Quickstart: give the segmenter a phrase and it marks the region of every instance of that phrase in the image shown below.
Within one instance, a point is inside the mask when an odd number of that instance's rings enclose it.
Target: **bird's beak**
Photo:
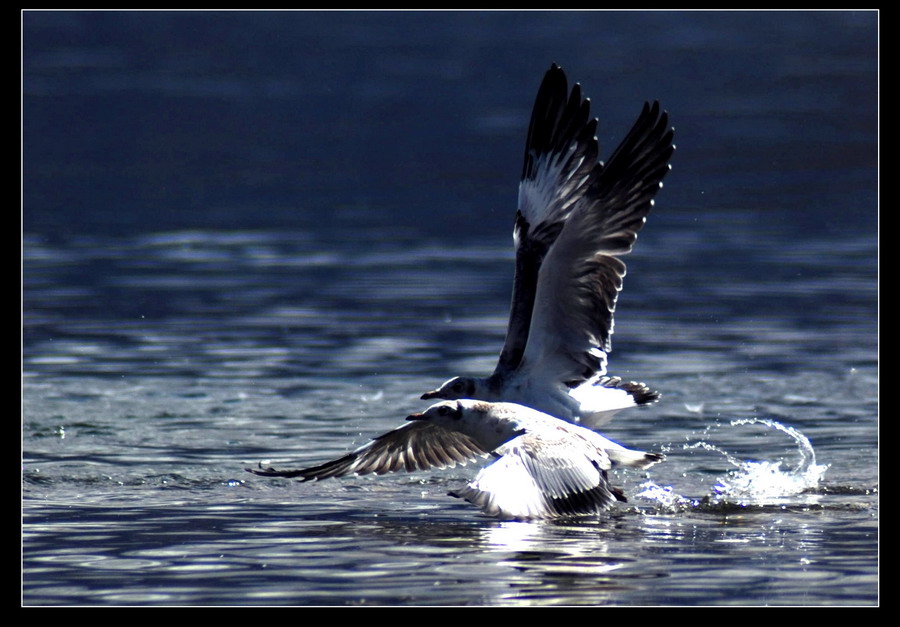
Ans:
[[[422,420],[425,414],[421,413],[416,413],[411,415],[406,418],[407,421],[411,421]]]
[[[427,400],[439,397],[438,392],[438,390],[434,390],[424,394],[420,397],[422,401],[423,400]]]

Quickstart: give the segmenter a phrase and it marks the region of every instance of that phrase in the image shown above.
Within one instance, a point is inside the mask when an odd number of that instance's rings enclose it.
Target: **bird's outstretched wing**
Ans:
[[[578,198],[560,233],[541,264],[527,343],[523,357],[523,364],[542,380],[563,382],[572,387],[596,376],[605,374],[617,298],[622,286],[626,268],[618,257],[630,252],[653,204],[653,200],[670,168],[669,163],[673,150],[673,131],[669,126],[667,114],[655,103],[645,105],[636,123],[610,159],[593,174],[589,189]]]
[[[475,440],[464,434],[448,430],[433,424],[422,422],[411,422],[375,438],[369,443],[344,456],[317,466],[298,470],[254,469],[250,468],[246,470],[256,475],[295,478],[300,478],[304,481],[324,479],[352,474],[363,475],[373,473],[378,475],[403,470],[410,472],[435,468],[445,468],[465,463],[490,452],[477,444]]]
[[[495,373],[510,372],[518,366],[526,345],[540,266],[578,200],[590,187],[597,167],[598,147],[596,136],[597,119],[590,119],[590,101],[582,97],[580,86],[576,83],[569,94],[565,72],[554,64],[546,74],[537,94],[527,136],[514,230],[516,265],[509,323],[505,342]]]

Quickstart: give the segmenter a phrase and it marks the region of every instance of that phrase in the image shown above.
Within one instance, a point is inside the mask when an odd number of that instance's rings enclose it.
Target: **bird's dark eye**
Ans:
[[[462,382],[456,382],[453,386],[453,390],[456,392],[460,392],[462,391],[464,386]]]
[[[458,419],[462,417],[462,413],[455,407],[449,406],[441,406],[437,411],[440,416],[449,417],[454,419]]]

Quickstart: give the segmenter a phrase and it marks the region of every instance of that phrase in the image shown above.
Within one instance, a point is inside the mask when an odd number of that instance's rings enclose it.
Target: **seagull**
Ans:
[[[409,472],[462,465],[479,457],[493,456],[494,461],[482,469],[469,485],[449,495],[467,500],[488,515],[509,520],[537,520],[592,515],[602,512],[618,501],[627,501],[621,490],[609,485],[607,471],[618,466],[645,469],[665,459],[661,454],[630,450],[589,429],[518,404],[461,399],[436,403],[423,412],[410,415],[404,425],[375,438],[369,443],[342,457],[317,466],[299,470],[245,469],[253,474],[270,477],[299,477],[305,482],[349,475],[382,474],[403,470]]]
[[[606,163],[598,162],[597,118],[589,119],[590,100],[582,97],[580,85],[575,84],[569,94],[565,72],[554,63],[539,87],[528,132],[513,235],[516,254],[514,283],[507,334],[494,372],[489,377],[455,377],[420,398],[453,400],[462,398],[519,403],[592,428],[605,424],[621,409],[655,402],[661,395],[644,384],[606,375],[607,355],[611,349],[614,310],[626,268],[619,256],[629,253],[668,171],[674,132],[658,103],[646,103],[633,127]]]

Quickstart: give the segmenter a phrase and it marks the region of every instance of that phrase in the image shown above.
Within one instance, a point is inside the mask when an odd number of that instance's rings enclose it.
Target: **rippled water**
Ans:
[[[417,396],[451,372],[489,370],[503,336],[505,295],[459,303],[464,284],[477,296],[511,267],[509,244],[436,254],[431,244],[388,245],[354,260],[325,243],[306,243],[302,233],[215,234],[183,233],[118,243],[94,240],[59,254],[33,241],[26,246],[29,290],[24,392],[25,580],[28,603],[554,604],[865,603],[875,599],[877,553],[876,372],[867,324],[839,336],[785,329],[785,318],[759,325],[685,323],[678,314],[638,310],[639,294],[623,294],[619,332],[627,349],[614,351],[615,372],[653,382],[665,393],[659,406],[618,416],[605,433],[632,446],[666,452],[668,460],[647,472],[618,474],[631,502],[601,519],[562,524],[498,523],[445,493],[473,475],[473,469],[303,484],[250,477],[242,469],[263,460],[305,465],[343,454],[423,407]],[[149,291],[185,316],[138,315],[126,320],[73,319],[110,298],[137,303]],[[67,288],[68,314],[49,278],[70,269],[101,263],[110,270],[100,285]],[[856,291],[861,314],[869,305],[873,287],[861,267]],[[841,364],[816,360],[834,341],[847,342]],[[642,263],[654,265],[658,251],[647,245]]]
[[[863,14],[780,14],[774,18],[600,14],[484,15],[485,30],[457,15],[436,19],[429,37],[403,36],[422,53],[417,58],[387,34],[418,25],[427,15],[349,15],[338,39],[323,38],[306,13],[203,19],[47,13],[26,23],[23,386],[23,602],[27,605],[867,605],[878,604],[878,282],[873,113],[859,108],[871,57],[853,48],[854,36],[873,25]],[[454,374],[491,372],[504,337],[512,270],[511,225],[520,146],[534,89],[550,56],[561,54],[592,68],[586,31],[597,30],[627,53],[665,23],[660,48],[639,53],[673,62],[629,75],[629,55],[611,62],[611,73],[660,86],[679,132],[675,166],[632,256],[618,310],[610,370],[661,390],[660,404],[617,416],[603,433],[634,448],[664,452],[668,459],[647,471],[616,474],[630,500],[601,517],[551,523],[499,522],[445,493],[473,476],[476,468],[306,483],[252,477],[243,470],[264,460],[283,467],[319,463],[363,444],[425,406],[418,396]],[[346,136],[334,131],[347,114],[337,92],[350,76],[359,81],[356,116],[384,113],[395,91],[431,100],[410,119],[383,116]],[[584,77],[587,95],[612,90],[605,102],[634,99],[626,81]],[[714,91],[695,84],[691,68],[714,52],[728,60],[707,80],[724,82]],[[297,32],[325,48],[302,47],[295,65],[278,66],[286,42]],[[161,122],[159,144],[145,131],[136,142],[122,112]],[[322,121],[293,138],[286,110],[313,111]],[[252,60],[239,54],[245,24],[267,34]],[[208,49],[256,69],[224,77]],[[505,49],[525,40],[538,63],[523,70]],[[308,79],[312,59],[331,59],[335,76]],[[487,67],[499,96],[471,77],[469,67]],[[755,97],[740,78],[752,75],[770,91],[768,99]],[[231,141],[244,142],[248,156],[231,172]],[[137,27],[152,41],[175,41],[147,57]],[[158,160],[162,136],[186,140]],[[89,133],[101,111],[110,116],[106,133]],[[245,118],[256,124],[258,141],[243,136]],[[830,59],[829,70],[791,54]],[[562,49],[547,32],[573,33]],[[204,83],[186,80],[192,71],[209,73]],[[751,64],[757,53],[783,63]]]

